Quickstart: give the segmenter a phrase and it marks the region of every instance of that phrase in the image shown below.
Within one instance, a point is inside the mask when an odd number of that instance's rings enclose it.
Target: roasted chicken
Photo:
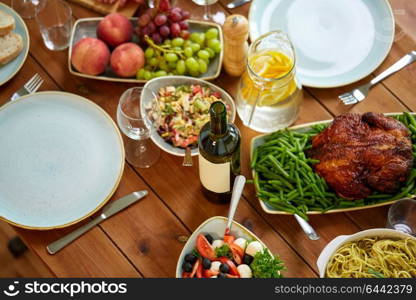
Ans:
[[[321,161],[313,166],[315,171],[324,178],[330,187],[340,196],[347,199],[362,199],[377,191],[388,194],[395,193],[407,178],[413,163],[412,146],[409,130],[400,122],[392,118],[379,114],[370,112],[363,114],[346,114],[338,116],[330,126],[312,139],[312,148],[308,150],[307,155],[312,158]]]

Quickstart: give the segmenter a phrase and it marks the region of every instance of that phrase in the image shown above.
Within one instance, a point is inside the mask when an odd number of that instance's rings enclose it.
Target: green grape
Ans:
[[[165,60],[163,59],[164,60],[160,60],[159,63],[159,68],[162,70],[168,71],[168,66]]]
[[[189,39],[187,40],[185,40],[183,47],[185,48],[190,46],[192,43],[193,42]]]
[[[171,40],[169,39],[167,39],[164,41],[164,45],[171,45]]]
[[[184,51],[185,56],[190,57],[194,56],[193,55],[193,51],[192,48],[188,46],[188,47],[185,48]]]
[[[172,41],[172,46],[176,47],[180,47],[184,45],[184,41],[185,42],[183,38],[177,37],[178,38],[174,38]]]
[[[172,62],[168,62],[168,65],[171,70],[175,69],[177,64],[177,62],[175,61],[170,61]]]
[[[174,72],[170,72],[166,75],[170,76],[177,75],[176,73],[175,75],[176,70],[172,71]]]
[[[191,41],[197,43],[195,42],[199,41],[199,33],[195,32],[193,33],[191,33],[190,38]]]
[[[192,57],[186,59],[186,66],[190,72],[191,71],[198,72],[199,67],[198,63],[196,59]]]
[[[171,49],[177,52],[183,51],[183,49],[182,48],[177,46],[178,47],[174,47]]]
[[[206,63],[208,66],[210,62],[209,58],[202,58],[202,60],[206,62]],[[201,59],[201,58],[200,57],[200,59]]]
[[[145,51],[145,57],[148,58],[152,58],[154,56],[155,52],[153,48],[152,47],[148,47]]]
[[[208,41],[208,47],[215,51],[217,53],[219,53],[221,50],[221,44],[219,40],[217,39],[212,39]]]
[[[177,62],[176,69],[177,73],[180,75],[181,75],[185,74],[186,70],[186,65],[184,60],[180,60]]]
[[[174,62],[178,60],[178,58],[177,54],[173,53],[166,53],[165,56],[166,61],[170,62]]]
[[[163,70],[158,70],[160,71],[155,72],[154,77],[168,76],[167,75],[168,73],[167,72]]]
[[[204,50],[200,50],[198,53],[198,57],[204,59],[209,59],[210,55],[208,54],[210,53]]]
[[[195,42],[197,42],[201,47],[204,43],[205,41],[205,35],[204,33],[200,33],[199,36],[199,40]]]
[[[143,76],[145,80],[150,80],[152,77],[152,75],[150,71],[145,71]]]
[[[136,78],[139,79],[143,79],[144,77],[145,70],[146,69],[142,68],[138,70],[136,74]]]
[[[152,66],[151,66],[148,64],[146,64],[144,68],[146,70],[150,70],[148,71],[152,70]]]
[[[202,74],[206,72],[208,68],[208,65],[205,60],[201,59],[198,59],[199,67],[199,72]]]
[[[198,70],[190,70],[189,73],[192,77],[199,77],[200,74],[199,74]]]
[[[149,61],[148,59],[148,64],[151,66],[157,66],[159,64],[159,60],[155,57],[152,57]]]
[[[214,49],[208,48],[203,49],[209,53],[209,57],[212,58],[215,56],[215,51],[213,50]]]
[[[210,40],[211,39],[216,39],[218,36],[218,30],[215,28],[211,28],[207,30],[205,34],[206,38],[206,39]]]
[[[190,47],[191,47],[194,53],[198,52],[199,51],[201,47],[200,45],[196,43],[192,43]]]

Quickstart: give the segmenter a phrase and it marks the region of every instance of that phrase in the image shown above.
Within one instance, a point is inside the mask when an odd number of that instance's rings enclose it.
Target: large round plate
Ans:
[[[342,86],[359,80],[367,76],[379,66],[385,58],[390,50],[394,36],[394,18],[388,0],[335,0],[272,0],[253,0],[250,10],[250,36],[252,40],[267,32],[274,30],[282,30],[288,34],[295,47],[297,58],[297,73],[303,85],[322,88]]]
[[[0,2],[0,10],[8,14],[13,16],[15,20],[15,27],[14,32],[21,35],[23,40],[23,48],[19,55],[14,59],[5,65],[0,67],[0,86],[7,82],[9,80],[20,70],[24,63],[27,57],[30,42],[28,30],[25,23],[19,15],[12,9],[6,5]]]
[[[23,97],[0,108],[0,218],[20,227],[31,229],[50,229],[68,226],[85,218],[95,212],[107,202],[114,192],[121,178],[124,166],[124,149],[120,132],[111,118],[98,106],[89,100],[72,94],[59,92],[42,92]]]

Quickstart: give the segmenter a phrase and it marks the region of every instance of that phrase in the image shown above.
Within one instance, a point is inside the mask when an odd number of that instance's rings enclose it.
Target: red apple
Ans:
[[[97,75],[104,72],[105,69],[108,64],[110,57],[110,52],[106,44],[100,40],[93,38],[84,38],[79,41],[75,45],[72,50],[71,58],[71,62],[75,69],[82,73],[93,75]]]
[[[145,62],[144,53],[142,49],[136,44],[132,43],[125,43],[118,46],[112,53],[110,59],[110,64],[112,69],[118,76],[125,77],[130,77],[134,76],[139,69],[143,67]]]
[[[129,19],[123,15],[118,13],[112,13],[103,18],[97,27],[97,37],[107,43],[110,47],[115,47],[123,43],[131,41],[133,32],[133,26]]]

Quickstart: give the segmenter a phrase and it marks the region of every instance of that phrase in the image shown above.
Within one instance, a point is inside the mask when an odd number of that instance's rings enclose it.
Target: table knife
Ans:
[[[63,237],[54,242],[50,244],[46,247],[49,254],[55,254],[69,244],[88,231],[106,219],[107,219],[145,197],[149,193],[145,190],[131,193],[104,206],[100,215],[94,219],[77,229],[76,229]]]
[[[227,7],[230,9],[232,9],[243,5],[247,3],[251,2],[251,0],[236,0],[232,2],[227,4]]]

